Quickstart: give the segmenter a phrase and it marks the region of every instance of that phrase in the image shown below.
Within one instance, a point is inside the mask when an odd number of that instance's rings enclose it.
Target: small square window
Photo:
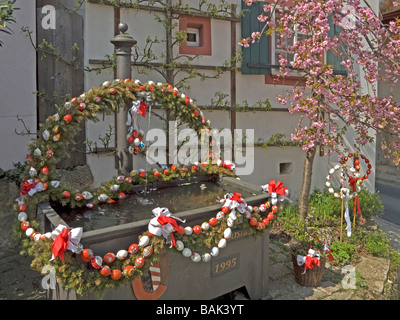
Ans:
[[[196,28],[187,28],[187,46],[194,47],[199,47],[200,45],[200,30]]]

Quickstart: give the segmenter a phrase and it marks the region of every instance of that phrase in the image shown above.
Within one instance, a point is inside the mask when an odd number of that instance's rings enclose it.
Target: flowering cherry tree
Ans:
[[[292,135],[292,140],[300,143],[306,155],[304,166],[303,181],[299,199],[299,212],[301,219],[307,215],[312,173],[312,166],[318,145],[326,155],[336,152],[340,155],[348,151],[346,147],[359,148],[374,141],[377,133],[385,133],[381,146],[386,157],[391,157],[397,166],[400,162],[400,106],[391,95],[383,97],[379,96],[377,89],[379,82],[390,83],[391,94],[400,76],[400,21],[396,20],[384,26],[367,1],[353,0],[272,0],[263,5],[264,13],[257,17],[259,21],[265,23],[263,30],[256,30],[247,38],[241,40],[239,46],[248,47],[263,36],[271,36],[275,32],[277,36],[277,48],[284,48],[287,53],[293,55],[294,59],[290,61],[280,54],[279,63],[279,76],[285,77],[295,70],[303,76],[302,86],[296,86],[285,95],[276,97],[280,103],[288,106],[291,113],[300,115],[298,127]],[[333,65],[329,65],[324,58],[327,52],[333,53],[345,72],[337,73]],[[350,127],[355,132],[355,146],[345,146],[345,135]],[[293,38],[294,32],[299,32],[304,36],[293,43],[284,40]],[[243,0],[249,7],[256,1],[251,0]],[[396,0],[393,5],[398,5]]]

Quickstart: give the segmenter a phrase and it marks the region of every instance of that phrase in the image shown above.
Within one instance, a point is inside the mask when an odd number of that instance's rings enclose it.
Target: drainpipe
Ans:
[[[116,79],[124,80],[132,77],[131,65],[132,47],[138,42],[127,34],[128,28],[127,24],[121,23],[118,27],[120,34],[114,37],[110,42],[115,46],[116,60]],[[129,152],[129,144],[127,140],[128,130],[128,126],[126,125],[127,119],[128,109],[125,105],[121,105],[116,112],[116,145],[118,164],[118,170],[120,174],[127,174],[131,172],[133,167],[131,154]]]

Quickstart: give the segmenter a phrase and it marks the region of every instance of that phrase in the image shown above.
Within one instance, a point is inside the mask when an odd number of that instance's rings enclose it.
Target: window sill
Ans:
[[[306,83],[306,79],[303,78],[305,77],[295,76],[291,76],[283,77],[276,75],[266,75],[265,78],[265,84],[281,85],[286,86],[302,86],[304,87]]]

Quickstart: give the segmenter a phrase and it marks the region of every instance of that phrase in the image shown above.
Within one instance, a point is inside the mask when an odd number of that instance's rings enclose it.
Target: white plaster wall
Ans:
[[[33,93],[36,89],[36,53],[29,41],[21,31],[21,26],[28,26],[32,31],[36,31],[36,13],[34,1],[29,1],[17,0],[15,7],[20,8],[15,14],[16,23],[9,25],[14,33],[12,36],[1,33],[0,36],[4,43],[0,50],[0,137],[1,135],[0,146],[1,153],[0,160],[0,168],[6,170],[14,168],[13,163],[24,163],[28,150],[27,146],[30,140],[36,136],[20,136],[15,133],[15,129],[19,132],[25,131],[22,123],[17,121],[17,114],[22,118],[29,129],[35,134],[36,132],[36,97]],[[33,39],[35,39],[35,34],[33,34]]]

